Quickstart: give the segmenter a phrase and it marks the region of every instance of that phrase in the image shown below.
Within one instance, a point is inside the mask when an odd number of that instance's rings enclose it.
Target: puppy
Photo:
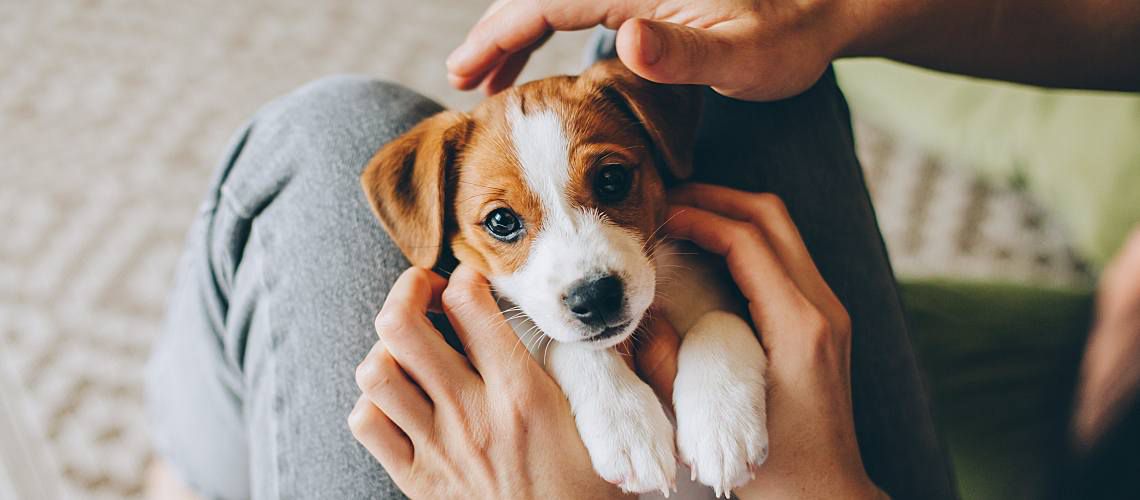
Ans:
[[[616,61],[599,62],[578,77],[560,76],[525,84],[489,98],[467,113],[446,111],[430,117],[379,150],[363,172],[362,185],[378,219],[413,265],[432,269],[446,243],[456,258],[487,276],[515,331],[564,391],[573,410],[580,435],[600,476],[631,492],[669,491],[676,487],[676,453],[692,470],[692,477],[713,488],[717,497],[746,482],[768,453],[764,376],[766,357],[745,316],[740,296],[715,261],[664,239],[659,232],[666,209],[664,179],[680,180],[689,177],[701,99],[697,87],[659,85],[639,78]],[[613,348],[634,334],[652,308],[683,334],[673,395],[676,433],[661,402]],[[534,341],[539,331],[548,342]]]

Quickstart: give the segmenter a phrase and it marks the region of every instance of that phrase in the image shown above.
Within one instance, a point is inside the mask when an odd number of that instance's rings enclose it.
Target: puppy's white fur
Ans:
[[[548,371],[562,387],[571,405],[579,433],[591,457],[595,470],[605,479],[620,486],[623,490],[634,492],[659,491],[666,495],[675,484],[676,464],[672,426],[660,402],[651,388],[639,379],[616,351],[591,349],[581,344],[556,343],[550,347]]]
[[[722,262],[688,244],[667,243],[658,251],[657,266],[670,271],[660,280],[658,308],[683,337],[678,357],[678,372],[674,382],[673,402],[677,425],[676,439],[681,461],[691,467],[691,478],[713,488],[714,494],[727,496],[731,489],[741,486],[752,478],[752,470],[766,460],[768,453],[765,382],[767,359],[752,329],[745,320],[745,304],[730,286],[731,280]]]
[[[562,342],[575,342],[599,332],[589,331],[569,313],[561,300],[569,285],[579,280],[613,273],[621,277],[625,287],[630,322],[624,331],[601,342],[591,343],[596,348],[605,348],[618,344],[634,331],[653,299],[655,274],[653,267],[642,251],[643,244],[634,234],[608,221],[600,212],[572,207],[567,193],[569,165],[568,141],[559,115],[547,108],[524,115],[519,104],[512,102],[507,111],[515,151],[528,187],[534,192],[542,205],[543,222],[534,238],[527,261],[514,274],[491,278],[497,290],[519,306],[547,336]]]
[[[692,466],[693,476],[719,495],[750,480],[752,468],[764,462],[768,448],[764,381],[765,355],[743,315],[743,304],[731,290],[728,278],[713,260],[666,245],[658,249],[655,263],[644,252],[645,242],[597,212],[573,208],[567,194],[569,163],[568,142],[560,116],[551,109],[524,114],[516,102],[507,111],[514,147],[527,184],[542,203],[543,223],[534,237],[527,261],[514,274],[490,277],[499,294],[520,307],[528,318],[512,318],[511,324],[524,340],[537,328],[556,341],[540,357],[532,342],[527,345],[564,390],[576,418],[577,426],[597,472],[631,492],[668,491],[675,487],[674,432],[664,409],[653,392],[612,349],[599,349],[617,344],[632,333],[657,294],[663,298],[659,308],[683,336],[673,397],[677,423],[676,442],[683,461]],[[590,334],[568,313],[561,299],[567,287],[579,279],[613,273],[624,281],[631,326],[602,344],[582,340]],[[657,269],[670,270],[661,282],[659,290]]]
[[[677,444],[681,460],[692,467],[692,476],[704,484],[713,486],[718,496],[742,485],[751,477],[752,468],[766,461],[768,450],[764,377],[765,357],[749,326],[738,316],[720,311],[713,311],[704,315],[686,334],[678,356],[678,373],[674,383],[673,401],[677,411]]]

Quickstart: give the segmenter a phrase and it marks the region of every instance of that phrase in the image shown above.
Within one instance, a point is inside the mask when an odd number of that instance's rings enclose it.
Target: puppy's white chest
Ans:
[[[670,498],[694,499],[713,498],[747,482],[768,454],[764,372],[767,362],[763,351],[744,315],[744,306],[721,262],[686,245],[670,244],[657,250],[657,308],[683,337],[678,357],[678,370],[671,402],[676,418],[670,419],[656,396],[613,349],[594,349],[582,343],[561,344],[548,339],[513,305],[504,300],[500,304],[523,344],[560,384],[572,406],[578,428],[598,474],[630,491],[642,493],[642,498],[665,498],[659,491],[677,489]],[[695,465],[695,475],[676,461]]]

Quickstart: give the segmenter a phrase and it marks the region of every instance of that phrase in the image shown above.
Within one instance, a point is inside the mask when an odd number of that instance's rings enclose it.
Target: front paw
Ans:
[[[676,462],[672,426],[659,401],[650,388],[642,382],[628,388],[630,393],[616,399],[597,398],[577,411],[576,419],[580,434],[589,453],[596,472],[606,480],[619,486],[626,492],[639,493],[660,491],[666,496],[675,488]]]
[[[674,404],[677,420],[677,445],[681,460],[691,467],[693,478],[714,489],[718,497],[748,482],[753,476],[753,470],[766,460],[768,452],[764,374],[766,357],[748,325],[740,317],[716,311],[703,316],[686,335],[678,356],[678,372],[674,389]]]

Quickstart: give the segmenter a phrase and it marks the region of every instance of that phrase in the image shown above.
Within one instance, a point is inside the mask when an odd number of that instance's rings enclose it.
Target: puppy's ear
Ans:
[[[374,212],[397,245],[413,265],[431,269],[438,259],[444,243],[446,200],[448,179],[461,152],[471,125],[470,117],[462,113],[446,111],[430,117],[380,149],[372,158],[362,174],[361,183]]]
[[[637,76],[616,59],[597,62],[580,76],[580,81],[595,88],[607,102],[612,102],[621,111],[643,127],[653,144],[660,160],[675,179],[682,180],[691,176],[693,169],[692,161],[702,102],[700,87],[692,85],[669,85],[655,83]]]

